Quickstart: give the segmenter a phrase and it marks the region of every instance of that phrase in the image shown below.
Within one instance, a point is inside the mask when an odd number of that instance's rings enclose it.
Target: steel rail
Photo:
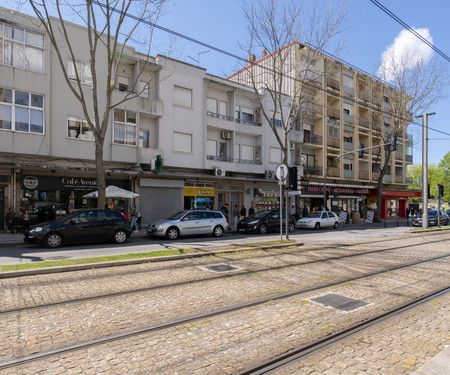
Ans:
[[[198,320],[212,317],[264,304],[270,301],[288,298],[309,292],[327,288],[381,274],[445,258],[450,256],[449,254],[439,256],[426,259],[392,267],[382,270],[380,270],[334,282],[303,289],[282,294],[275,297],[271,297],[229,307],[173,321],[118,334],[109,336],[45,352],[35,354],[0,363],[0,370],[34,361],[52,356],[87,348],[109,342],[123,339],[176,326]]]

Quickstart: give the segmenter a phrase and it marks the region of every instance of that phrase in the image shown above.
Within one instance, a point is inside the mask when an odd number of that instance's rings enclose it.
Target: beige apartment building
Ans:
[[[296,203],[297,208],[320,209],[323,205],[324,176],[329,194],[327,206],[335,211],[344,210],[364,214],[370,209],[376,209],[377,185],[379,174],[379,167],[384,161],[384,153],[376,146],[391,141],[391,136],[395,131],[398,136],[396,152],[392,152],[388,170],[383,181],[381,216],[405,216],[407,199],[412,193],[407,191],[407,167],[412,164],[412,138],[406,129],[407,123],[400,131],[395,122],[396,113],[390,105],[391,98],[397,98],[399,93],[386,84],[341,62],[296,41],[269,56],[264,50],[261,59],[257,60],[250,56],[248,66],[227,79],[251,86],[271,85],[271,79],[280,74],[284,76],[281,87],[284,94],[295,97],[301,108],[298,122],[290,135],[290,145],[291,151],[289,164],[299,166],[299,187]],[[282,54],[283,65],[276,69],[278,54]],[[359,148],[369,148],[360,155]]]

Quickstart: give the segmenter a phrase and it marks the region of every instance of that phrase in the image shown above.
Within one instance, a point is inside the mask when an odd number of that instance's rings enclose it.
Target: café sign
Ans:
[[[368,195],[370,190],[366,189],[362,188],[362,189],[351,188],[331,187],[327,187],[327,191],[333,194],[347,195],[351,194],[355,195]],[[307,186],[307,192],[310,192],[319,193],[323,194],[324,188],[319,186]]]
[[[21,175],[21,181],[22,189],[48,191],[56,191],[60,190],[89,192],[97,190],[97,182],[96,178],[75,177],[59,176],[45,176]],[[113,184],[122,188],[126,188],[124,180],[108,180],[108,184],[114,182]]]

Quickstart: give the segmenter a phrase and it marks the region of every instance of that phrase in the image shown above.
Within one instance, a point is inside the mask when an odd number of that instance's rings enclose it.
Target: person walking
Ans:
[[[249,208],[248,213],[249,216],[254,214],[255,212],[254,205],[255,204],[251,203],[251,207]]]
[[[14,226],[17,216],[12,207],[10,207],[8,212],[6,213],[5,218],[7,229],[10,233],[14,233]]]
[[[132,231],[134,227],[135,229],[136,227],[136,231],[139,232],[138,219],[140,215],[138,210],[137,209],[135,205],[131,214],[131,223],[130,227]]]
[[[241,220],[245,218],[246,216],[246,209],[244,205],[243,204],[240,210],[240,218]]]
[[[234,218],[234,224],[237,229],[237,225],[239,220],[239,210],[237,204],[235,204],[233,208],[232,214]]]

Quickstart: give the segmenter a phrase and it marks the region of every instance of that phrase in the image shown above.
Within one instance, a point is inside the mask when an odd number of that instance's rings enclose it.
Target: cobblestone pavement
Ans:
[[[297,297],[270,301],[259,306],[159,331],[128,338],[34,362],[18,368],[3,370],[5,374],[57,373],[166,374],[214,374],[233,373],[266,357],[275,355],[366,318],[376,311],[402,303],[406,299],[426,293],[448,283],[450,261],[445,259],[332,287],[326,291],[360,299],[368,303],[364,308],[344,313],[313,303],[309,300],[325,291],[310,292]],[[369,241],[357,247],[335,249],[333,254],[381,249],[392,246],[392,251],[358,257],[315,263],[248,275],[237,275],[231,278],[168,288],[104,299],[0,316],[0,352],[2,361],[18,357],[141,327],[160,323],[264,297],[276,296],[289,291],[323,283],[395,264],[450,252],[450,234],[429,238],[403,238],[395,242]],[[205,259],[198,259],[189,267],[157,270],[161,265],[140,265],[139,269],[147,266],[152,272],[123,275],[116,279],[109,277],[107,270],[90,270],[87,274],[108,276],[86,284],[73,280],[67,284],[64,291],[53,286],[46,290],[49,299],[60,300],[66,298],[59,293],[78,295],[80,291],[104,284],[114,285],[129,282],[137,287],[151,281],[156,285],[162,285],[182,273],[194,276],[207,272],[200,267],[208,263]],[[289,265],[300,260],[308,262],[321,259],[333,249],[324,251],[319,248],[313,251],[290,254],[277,253],[272,257],[257,257],[258,253],[252,253],[244,260],[241,255],[215,259],[216,264],[228,263],[235,259],[244,268]],[[46,275],[63,284],[64,277],[74,277],[67,275]],[[46,281],[44,275],[27,280]],[[14,287],[12,280],[2,287]],[[83,270],[78,276],[86,275]],[[22,298],[16,294],[13,299]]]
[[[435,299],[374,326],[348,338],[336,345],[331,346],[269,373],[280,375],[296,374],[315,375],[321,374],[325,375],[380,374],[391,375],[421,373],[418,369],[430,359],[437,355],[445,346],[450,344],[450,294],[448,293]],[[442,371],[433,375],[448,375]],[[450,372],[450,363],[447,368]]]

